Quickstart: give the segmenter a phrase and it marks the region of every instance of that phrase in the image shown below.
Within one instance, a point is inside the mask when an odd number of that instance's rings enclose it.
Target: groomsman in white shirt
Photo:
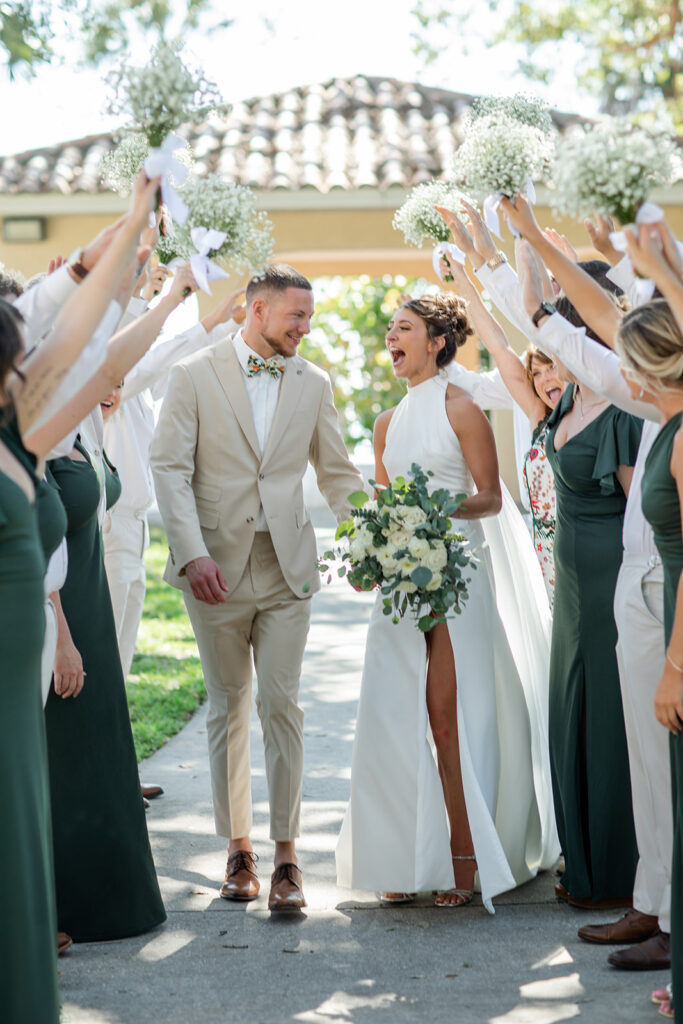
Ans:
[[[105,426],[104,446],[108,457],[118,471],[122,486],[121,498],[106,515],[103,530],[106,568],[112,601],[124,679],[130,671],[144,603],[146,580],[144,556],[149,540],[147,513],[155,498],[149,462],[150,449],[154,428],[153,401],[163,398],[170,369],[180,360],[234,332],[244,318],[244,307],[237,304],[238,290],[227,297],[207,316],[187,331],[165,342],[157,343],[134,368],[120,387],[115,389],[102,404]],[[157,267],[150,273],[150,291],[142,290],[142,299],[132,299],[128,314],[139,315],[146,309],[148,295],[150,300],[163,283],[162,275]]]

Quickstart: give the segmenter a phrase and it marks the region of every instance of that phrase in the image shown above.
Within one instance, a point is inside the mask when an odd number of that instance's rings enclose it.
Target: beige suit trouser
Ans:
[[[118,644],[124,679],[128,677],[133,660],[138,632],[143,613],[146,585],[145,552],[149,544],[149,531],[145,515],[131,515],[113,511],[106,514],[103,530],[103,538],[105,565],[114,615]]]
[[[663,613],[663,570],[661,565],[650,566],[647,559],[625,553],[615,592],[614,611],[619,635],[617,653],[629,758],[635,828],[639,854],[632,904],[639,912],[658,917],[660,930],[670,933],[671,871],[673,825],[668,732],[655,718],[654,697],[663,672],[665,659]]]
[[[263,732],[270,811],[270,837],[276,841],[287,841],[298,837],[303,773],[303,712],[298,703],[300,673],[310,621],[311,599],[297,599],[285,581],[269,533],[257,532],[243,577],[224,603],[209,605],[184,592],[188,613],[197,639],[209,704],[207,727],[216,834],[232,839],[249,835],[252,825],[250,754],[250,731],[253,661],[258,681],[257,708]]]

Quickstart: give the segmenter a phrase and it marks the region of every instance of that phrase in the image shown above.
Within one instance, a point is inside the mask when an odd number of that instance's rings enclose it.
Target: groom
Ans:
[[[348,495],[364,486],[344,447],[328,375],[296,354],[300,339],[309,331],[314,305],[310,282],[288,264],[272,264],[246,286],[246,322],[239,332],[174,367],[152,447],[152,466],[158,503],[168,538],[170,555],[164,579],[182,590],[199,649],[209,702],[207,726],[216,834],[229,838],[227,869],[220,895],[229,900],[255,899],[260,888],[250,837],[252,818],[249,744],[253,661],[258,679],[257,707],[263,731],[270,810],[270,834],[276,845],[268,906],[272,910],[302,908],[305,903],[295,849],[299,828],[303,767],[303,713],[298,703],[299,678],[309,625],[312,593],[319,589],[315,535],[303,498],[302,480],[310,459],[321,491],[339,520],[349,515]]]

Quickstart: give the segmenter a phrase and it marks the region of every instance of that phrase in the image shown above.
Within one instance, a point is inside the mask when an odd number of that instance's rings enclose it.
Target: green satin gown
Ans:
[[[683,421],[683,413],[679,413],[666,422],[655,440],[647,459],[642,485],[642,507],[644,515],[653,528],[656,545],[662,558],[664,573],[664,600],[665,642],[668,647],[673,625],[678,584],[683,567],[683,539],[681,527],[681,512],[676,482],[669,471],[674,438]],[[674,829],[672,864],[671,923],[671,960],[673,979],[673,992],[681,1011],[675,1018],[683,1020],[683,735],[670,735],[670,752]]]
[[[555,452],[555,437],[559,423],[572,407],[575,388],[568,387],[550,419],[546,452],[556,478],[557,513],[554,553],[556,576],[550,670],[549,740],[555,814],[566,867],[561,881],[573,898],[599,901],[632,896],[638,856],[633,819],[628,755],[616,653],[617,632],[613,612],[614,591],[622,559],[622,532],[626,498],[615,474],[621,465],[634,466],[643,422],[611,406]]]
[[[74,643],[81,655],[86,675],[84,689],[76,699],[61,700],[52,691],[45,707],[51,784],[58,923],[78,942],[115,939],[142,934],[166,920],[151,853],[104,561],[97,512],[101,487],[91,463],[63,457],[49,463],[68,516],[68,575],[60,597]],[[107,471],[105,482],[109,505],[121,494],[119,480]],[[87,457],[87,452],[77,441],[76,448]]]
[[[56,923],[46,745],[41,693],[41,654],[45,624],[43,584],[45,559],[40,540],[36,505],[30,502],[18,484],[0,472],[0,816],[4,824],[0,853],[0,919],[3,929],[0,960],[0,1019],[7,1024],[57,1024],[59,1013],[56,946]],[[36,488],[36,502],[40,486],[13,425],[0,431],[11,451],[23,450],[22,462],[31,474]]]

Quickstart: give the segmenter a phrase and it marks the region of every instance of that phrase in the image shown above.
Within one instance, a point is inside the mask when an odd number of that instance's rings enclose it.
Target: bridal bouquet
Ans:
[[[586,127],[576,127],[565,136],[559,148],[552,178],[557,194],[555,210],[578,218],[597,214],[615,218],[623,225],[636,222],[638,210],[655,187],[667,184],[680,175],[679,160],[674,139],[667,131],[650,129],[635,124],[626,118],[610,118]]]
[[[363,590],[370,590],[378,585],[383,595],[383,611],[397,622],[410,609],[420,630],[427,632],[439,623],[444,623],[450,614],[460,612],[467,598],[467,581],[463,571],[476,565],[461,534],[454,531],[451,518],[467,495],[453,496],[443,488],[429,493],[427,487],[428,477],[417,464],[412,464],[409,483],[401,476],[387,488],[377,488],[377,497],[374,501],[363,491],[355,492],[349,499],[354,507],[353,515],[338,527],[335,539],[348,538],[350,543],[348,551],[328,551],[319,565],[321,573],[330,573],[329,561],[341,556],[342,564],[337,571],[340,577],[347,576],[351,584]]]
[[[103,158],[100,165],[100,176],[104,184],[118,193],[125,196],[129,194],[133,183],[150,153],[150,147],[144,134],[137,132],[126,132],[120,136],[116,145]],[[176,149],[176,157],[188,172],[192,165],[192,154],[189,147]],[[171,179],[176,187],[182,183],[170,174]]]
[[[217,248],[208,250],[206,255],[223,264],[228,264],[237,269],[248,269],[252,274],[262,268],[273,253],[272,225],[265,212],[256,208],[256,197],[248,187],[227,183],[219,174],[211,174],[201,179],[190,178],[179,193],[189,212],[184,224],[173,223],[165,236],[161,238],[157,252],[162,262],[169,263],[174,256],[189,260],[195,252],[196,228],[208,228],[224,236]]]

